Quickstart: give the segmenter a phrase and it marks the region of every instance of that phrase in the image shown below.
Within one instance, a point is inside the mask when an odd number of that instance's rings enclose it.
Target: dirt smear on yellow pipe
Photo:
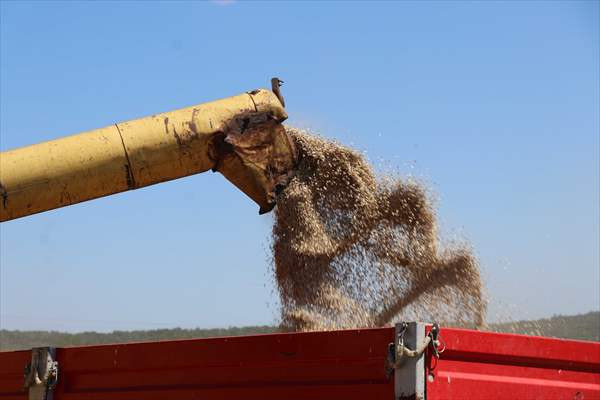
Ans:
[[[442,246],[439,241],[435,210],[423,185],[412,181],[389,177],[378,178],[369,164],[357,151],[297,129],[286,128],[296,144],[299,160],[297,171],[286,189],[278,197],[272,236],[274,274],[281,301],[281,327],[288,331],[300,331],[385,326],[400,319],[411,320],[449,322],[472,326],[484,325],[486,307],[477,259],[468,245]]]

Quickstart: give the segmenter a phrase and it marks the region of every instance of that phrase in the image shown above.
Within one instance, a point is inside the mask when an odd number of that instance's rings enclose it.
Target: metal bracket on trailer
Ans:
[[[439,344],[438,338],[439,332],[439,328],[438,324],[434,324],[429,334],[425,336],[425,330],[426,324],[421,322],[403,322],[396,324],[395,331],[394,342],[389,344],[388,351],[387,370],[389,375],[394,374],[395,399],[399,400],[404,399],[412,399],[421,400],[425,399],[425,352],[430,345],[433,356],[439,358],[438,348]]]
[[[26,365],[24,373],[24,389],[28,391],[28,400],[53,400],[53,390],[56,385],[58,378],[58,362],[56,361],[56,349],[53,347],[32,348],[32,357],[31,362]]]

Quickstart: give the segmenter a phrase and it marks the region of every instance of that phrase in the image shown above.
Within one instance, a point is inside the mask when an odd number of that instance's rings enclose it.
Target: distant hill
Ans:
[[[498,324],[491,324],[489,329],[497,332],[518,333],[541,336],[583,340],[600,341],[600,312],[596,311],[572,316],[565,316],[559,315],[544,319],[528,321],[521,321]]]
[[[278,328],[271,326],[250,326],[248,327],[238,327],[207,329],[184,329],[180,328],[151,330],[119,331],[114,331],[110,333],[86,332],[76,333],[68,333],[53,331],[34,331],[0,330],[0,351],[20,349],[27,349],[40,346],[51,346],[60,347],[134,342],[199,338],[250,335],[278,332]]]
[[[278,328],[271,326],[251,326],[249,327],[234,327],[223,329],[180,329],[182,328],[138,331],[115,331],[111,333],[84,332],[75,334],[52,331],[30,331],[0,330],[0,351],[16,350],[49,345],[59,347],[131,342],[199,338],[261,334],[278,332]],[[554,316],[550,318],[531,321],[522,321],[490,325],[489,330],[500,332],[507,332],[575,339],[600,341],[600,312],[589,312],[589,313],[571,316]]]

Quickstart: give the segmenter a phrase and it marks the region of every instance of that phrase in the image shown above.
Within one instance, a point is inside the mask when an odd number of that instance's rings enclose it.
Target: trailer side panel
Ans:
[[[426,374],[426,391],[427,399],[469,398],[474,399],[570,399],[579,400],[600,399],[600,343],[520,335],[483,332],[469,330],[444,328],[441,333],[446,348],[437,361],[428,354]]]

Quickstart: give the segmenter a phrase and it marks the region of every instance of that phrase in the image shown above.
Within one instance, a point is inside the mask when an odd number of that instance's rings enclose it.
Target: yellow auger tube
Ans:
[[[287,117],[279,98],[269,90],[262,89],[224,99],[114,125],[47,142],[0,153],[0,221],[5,221],[132,189],[138,188],[210,170],[221,172],[260,206],[263,213],[273,208],[276,194],[291,176],[295,162],[295,151],[281,124]]]

